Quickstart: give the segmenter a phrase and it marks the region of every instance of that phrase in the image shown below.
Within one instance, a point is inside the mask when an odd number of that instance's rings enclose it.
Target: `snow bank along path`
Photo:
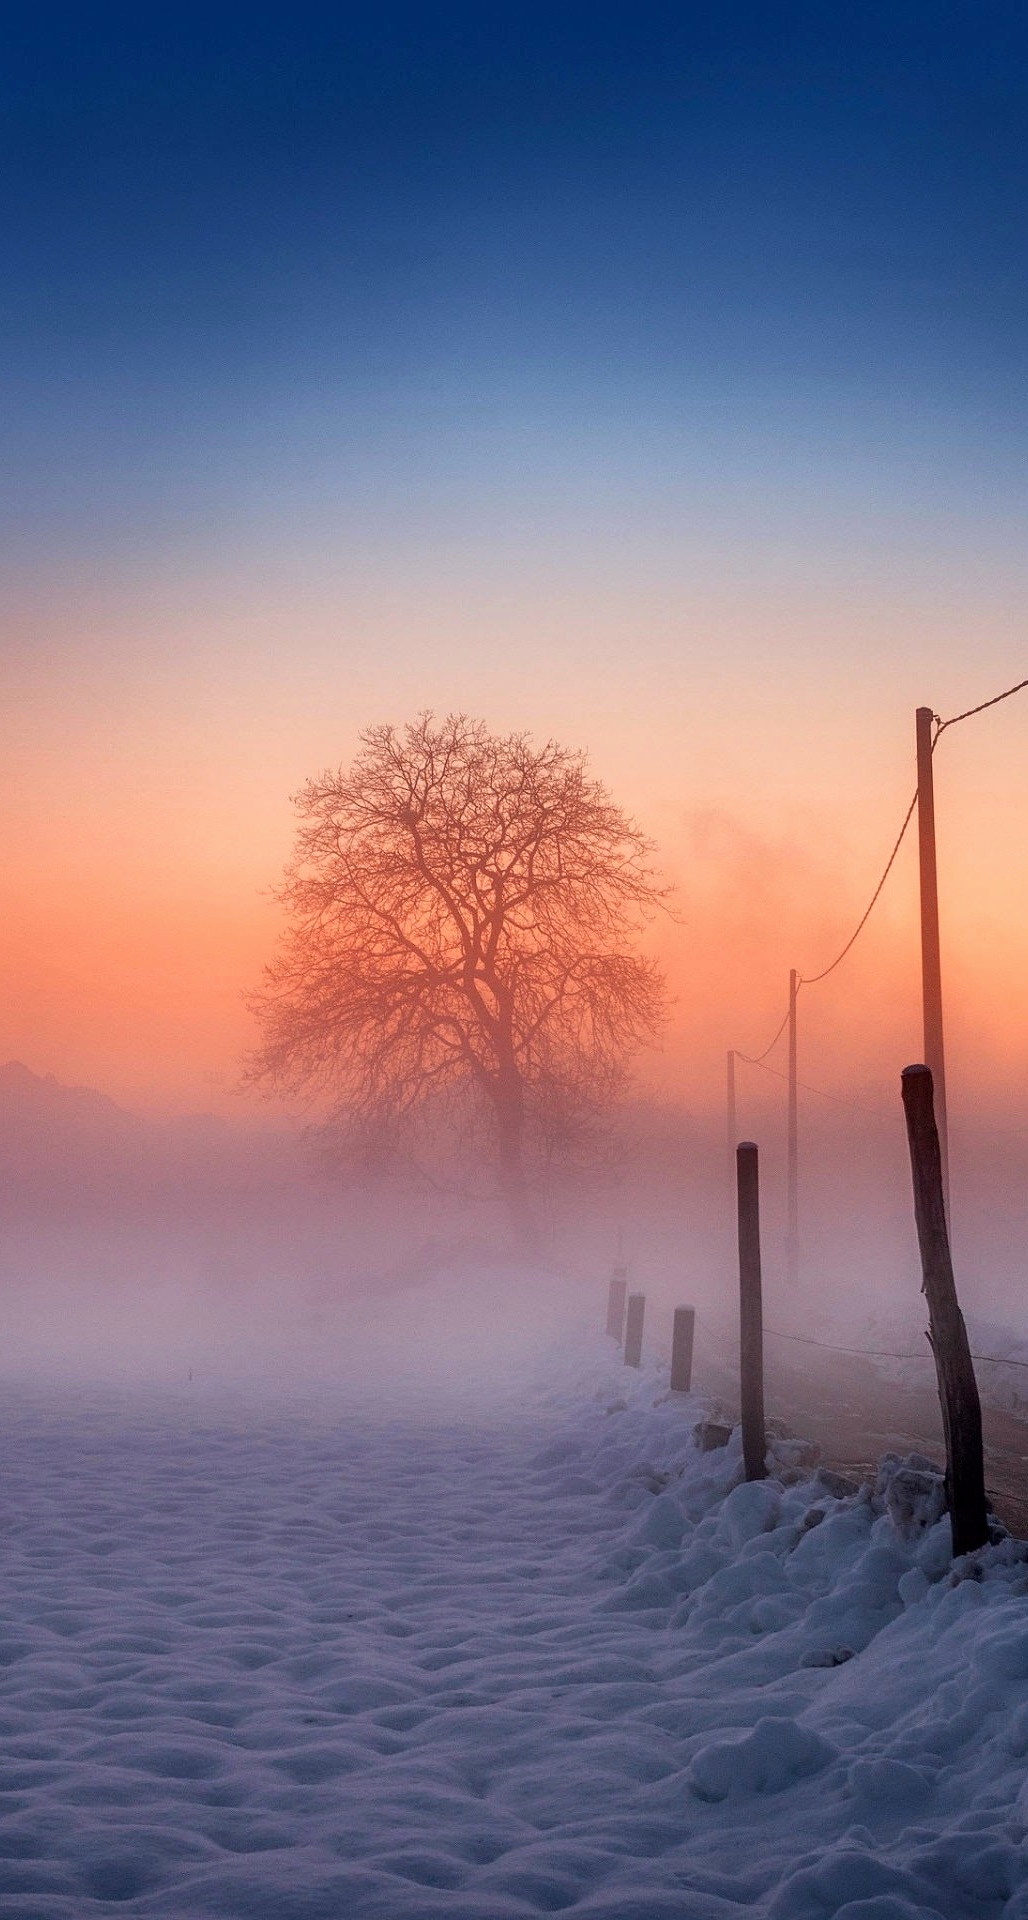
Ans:
[[[102,1915],[246,1916],[248,1920],[503,1920],[554,1913],[605,1920],[902,1920],[1028,1916],[1025,1767],[1028,1739],[1028,1567],[1010,1542],[952,1570],[937,1481],[925,1468],[886,1462],[876,1495],[836,1498],[814,1477],[742,1486],[737,1445],[705,1454],[694,1445],[689,1405],[656,1403],[654,1378],[631,1379],[599,1348],[564,1357],[521,1412],[408,1423],[325,1406],[317,1415],[25,1394],[4,1412],[0,1648],[0,1912],[10,1920]]]

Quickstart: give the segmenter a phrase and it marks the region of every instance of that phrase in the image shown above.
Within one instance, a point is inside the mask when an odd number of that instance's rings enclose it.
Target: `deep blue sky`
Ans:
[[[416,420],[481,421],[511,413],[544,423],[657,426],[678,406],[732,421],[768,404],[809,439],[808,419],[871,409],[896,432],[995,442],[990,457],[1015,460],[1026,367],[1028,16],[1020,4],[910,5],[765,5],[570,7],[46,8],[7,19],[0,70],[3,360],[9,434],[9,511],[15,522],[113,522],[216,498],[231,514],[234,461],[252,471],[299,463],[329,421],[380,446]],[[428,465],[459,457],[439,440]]]

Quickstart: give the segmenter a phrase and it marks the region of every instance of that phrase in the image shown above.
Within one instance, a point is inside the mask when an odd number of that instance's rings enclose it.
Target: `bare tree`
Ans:
[[[665,896],[649,864],[651,845],[585,769],[584,756],[550,742],[536,749],[525,735],[496,736],[461,714],[437,723],[430,713],[401,732],[387,725],[367,730],[353,766],[312,779],[295,799],[302,819],[296,849],[279,894],[290,920],[255,1006],[264,1034],[248,1070],[251,1080],[331,1095],[333,1122],[355,1142],[393,1145],[425,1107],[439,1100],[475,1113],[487,1126],[503,1193],[521,1243],[532,1244],[534,1228],[526,1168],[531,1149],[566,1138],[617,1093],[629,1054],[656,1031],[664,1016],[664,983],[656,964],[633,950],[640,922]]]

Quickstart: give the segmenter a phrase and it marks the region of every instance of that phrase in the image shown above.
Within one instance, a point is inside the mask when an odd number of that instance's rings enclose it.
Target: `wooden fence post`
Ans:
[[[627,1282],[624,1269],[619,1266],[615,1270],[610,1282],[609,1288],[606,1327],[606,1333],[620,1345],[623,1341]]]
[[[740,1374],[742,1441],[746,1480],[766,1478],[766,1439],[764,1411],[758,1149],[753,1142],[742,1142],[736,1147],[740,1291]]]
[[[695,1319],[695,1310],[691,1307],[679,1307],[674,1310],[670,1386],[672,1391],[689,1392],[691,1388]]]
[[[956,1292],[947,1227],[944,1181],[939,1133],[935,1118],[933,1076],[927,1065],[910,1065],[902,1072],[902,1092],[911,1162],[915,1216],[930,1329],[929,1337],[935,1361],[946,1449],[946,1477],[955,1557],[985,1545],[989,1538],[984,1473],[981,1406],[965,1324]]]
[[[645,1304],[645,1295],[638,1293],[628,1294],[624,1350],[624,1364],[637,1368],[641,1366],[642,1339]]]

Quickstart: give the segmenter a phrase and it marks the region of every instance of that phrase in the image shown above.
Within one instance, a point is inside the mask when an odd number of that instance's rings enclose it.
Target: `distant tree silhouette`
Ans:
[[[608,1104],[622,1082],[628,1055],[659,1028],[664,1012],[664,983],[656,964],[633,950],[640,922],[665,896],[649,864],[651,845],[585,769],[585,756],[549,742],[537,749],[522,733],[499,737],[461,714],[438,723],[430,713],[402,730],[380,725],[362,734],[362,750],[348,771],[324,772],[295,796],[301,819],[295,853],[279,892],[290,922],[255,1003],[263,1039],[248,1076],[285,1089],[329,1092],[338,1136],[369,1157],[394,1151],[426,1107],[442,1105],[485,1124],[503,1195],[522,1245],[536,1238],[527,1167],[534,1152],[569,1138]]]

